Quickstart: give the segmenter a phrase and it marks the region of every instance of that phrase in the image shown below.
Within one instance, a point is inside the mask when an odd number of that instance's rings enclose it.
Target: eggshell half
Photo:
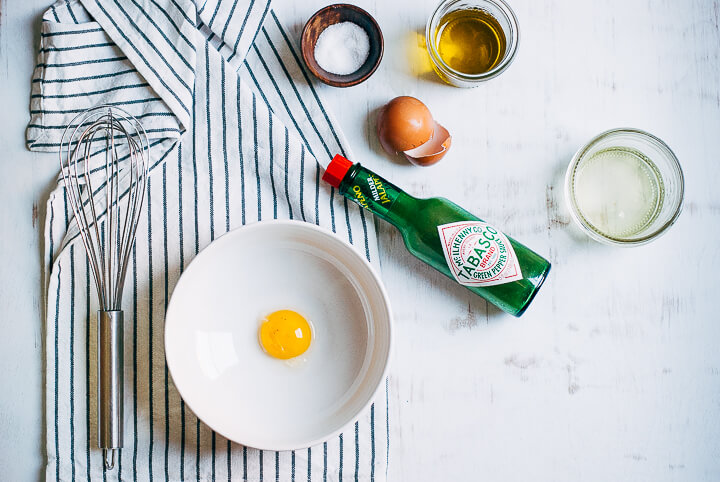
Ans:
[[[408,161],[419,166],[428,166],[434,164],[443,158],[451,146],[452,138],[448,130],[438,123],[434,122],[433,136],[429,140],[418,147],[403,152]]]
[[[377,124],[377,133],[383,149],[391,155],[418,147],[425,143],[432,138],[434,126],[433,118],[427,106],[417,99],[409,96],[401,96],[393,99],[380,111]]]

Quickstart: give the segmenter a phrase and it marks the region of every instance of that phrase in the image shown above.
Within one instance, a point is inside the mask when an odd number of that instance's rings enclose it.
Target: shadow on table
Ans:
[[[567,168],[572,158],[574,152],[571,152],[566,155],[562,155],[553,170],[546,186],[546,204],[548,228],[552,234],[562,233],[563,235],[568,237],[573,244],[586,246],[590,244],[597,245],[573,222],[567,202],[565,194],[565,179]]]
[[[41,293],[41,299],[45,299],[48,280],[43,266],[49,261],[45,259],[45,228],[47,216],[45,205],[51,193],[57,186],[57,177],[52,177],[42,189],[38,200],[33,204],[32,217],[33,228],[37,231],[38,241],[37,247],[38,265],[41,270],[40,283],[38,293]],[[47,429],[47,407],[48,401],[45,392],[47,385],[47,360],[45,355],[47,351],[47,328],[45,322],[45,306],[39,310],[40,315],[41,351],[43,355],[41,386],[38,392],[43,394],[42,401],[42,414],[40,414],[42,439],[38,445],[41,447],[40,452],[42,462],[37,472],[37,481],[44,481],[46,477],[46,465],[48,458],[46,441]],[[17,50],[19,51],[33,52],[33,59],[37,58],[41,35],[42,17],[46,9],[42,8],[31,20],[32,35],[29,37],[31,44]],[[31,79],[28,75],[28,85]]]
[[[409,32],[403,42],[404,48],[404,57],[408,59],[408,67],[410,76],[416,77],[421,80],[442,85],[447,87],[449,85],[441,79],[435,71],[427,49],[425,34],[425,26],[423,25]]]

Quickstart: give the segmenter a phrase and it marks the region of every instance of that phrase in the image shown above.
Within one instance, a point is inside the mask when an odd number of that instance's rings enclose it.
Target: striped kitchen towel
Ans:
[[[95,315],[98,305],[82,244],[77,241],[64,187],[60,182],[48,200],[45,239],[45,265],[48,284],[46,322],[47,331],[46,398],[48,480],[252,480],[385,480],[389,451],[388,388],[386,383],[372,406],[343,433],[318,446],[291,452],[268,452],[240,446],[209,430],[183,403],[168,374],[163,351],[164,312],[176,281],[193,257],[213,239],[242,224],[273,218],[293,218],[325,226],[352,243],[378,268],[378,254],[372,219],[320,181],[321,168],[336,152],[351,157],[346,144],[303,67],[294,41],[265,0],[208,0],[198,5],[188,0],[60,0],[43,17],[38,61],[32,80],[31,118],[26,135],[30,150],[57,152],[63,130],[75,114],[102,103],[120,106],[143,121],[152,147],[148,192],[124,289],[125,335],[125,445],[115,469],[106,472],[96,440],[95,353]]]

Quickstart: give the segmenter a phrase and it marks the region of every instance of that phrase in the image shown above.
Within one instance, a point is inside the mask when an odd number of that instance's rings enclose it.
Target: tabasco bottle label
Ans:
[[[369,171],[363,169],[359,170],[348,189],[351,194],[351,199],[362,207],[382,215],[386,214],[391,207],[398,196],[397,188],[380,177]]]
[[[480,287],[498,285],[519,280],[523,278],[515,253],[508,239],[503,233],[484,222],[478,221],[463,221],[437,226],[447,264],[455,279],[462,285]]]

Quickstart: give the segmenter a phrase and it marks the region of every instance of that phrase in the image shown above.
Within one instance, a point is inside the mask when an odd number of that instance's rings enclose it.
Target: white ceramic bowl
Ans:
[[[294,450],[320,443],[341,431],[370,403],[385,376],[391,345],[391,311],[386,292],[377,274],[366,260],[348,244],[325,229],[298,221],[267,221],[244,226],[217,239],[196,257],[182,275],[173,293],[166,316],[165,343],[167,363],[174,382],[184,400],[194,413],[216,432],[240,444],[267,450]],[[263,316],[280,309],[296,310],[313,324],[314,340],[300,363],[289,363],[268,356],[258,343],[257,331]]]

